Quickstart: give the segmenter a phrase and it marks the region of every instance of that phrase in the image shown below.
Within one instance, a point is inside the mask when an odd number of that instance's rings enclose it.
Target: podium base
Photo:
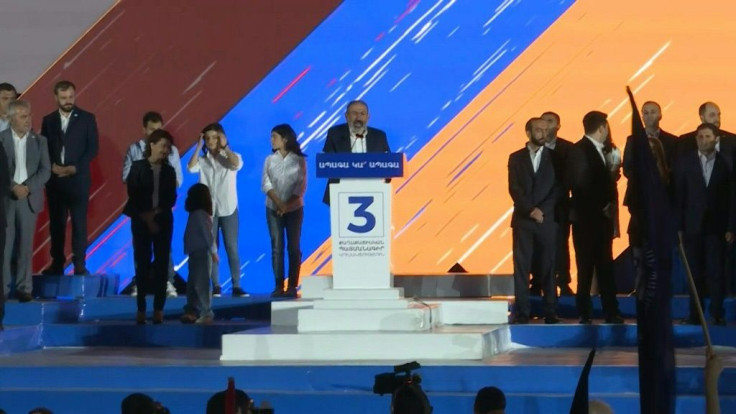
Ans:
[[[512,348],[509,325],[469,327],[463,329],[440,327],[430,332],[361,332],[297,333],[294,328],[282,328],[274,327],[254,329],[222,336],[222,361],[256,361],[260,362],[275,361],[348,361],[467,360],[482,360]]]
[[[315,309],[299,309],[298,314],[298,332],[382,332],[389,331],[410,332],[425,331],[440,325],[439,307],[435,305],[426,306],[407,303],[404,309],[392,308],[381,309],[377,308],[372,309],[354,306],[350,308],[316,308],[317,304],[315,302]],[[349,303],[355,305],[358,301]]]

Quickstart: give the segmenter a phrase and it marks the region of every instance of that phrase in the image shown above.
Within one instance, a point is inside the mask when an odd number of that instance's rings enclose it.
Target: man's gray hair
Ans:
[[[17,110],[17,108],[22,108],[27,109],[29,112],[31,108],[31,104],[27,101],[23,100],[15,100],[10,102],[7,111],[7,117],[9,118],[14,116]]]

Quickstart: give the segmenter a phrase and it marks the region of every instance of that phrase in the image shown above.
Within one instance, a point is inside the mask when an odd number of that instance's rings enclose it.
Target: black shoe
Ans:
[[[289,287],[284,293],[283,297],[293,298],[297,298],[297,288],[293,287]]]
[[[590,325],[592,324],[592,320],[588,317],[581,317],[579,321],[579,324],[586,325]]]
[[[542,292],[541,293],[541,288],[534,286],[529,289],[529,295],[532,296],[541,296]]]
[[[516,315],[513,320],[512,323],[513,324],[528,324],[529,322],[529,317],[525,315]]]
[[[570,285],[565,284],[560,286],[560,296],[572,296],[576,295],[574,293],[569,286]]]
[[[700,325],[700,323],[698,319],[696,318],[686,317],[688,318],[681,319],[680,322],[681,325]]]
[[[278,288],[277,288],[271,293],[271,297],[276,298],[285,296],[284,295],[284,291]]]
[[[719,326],[726,326],[726,319],[723,317],[717,317],[713,319],[713,324]]]
[[[233,287],[232,289],[232,293],[231,293],[233,297],[246,297],[251,296],[241,288],[239,287]]]
[[[544,323],[547,324],[556,324],[560,323],[560,320],[556,315],[552,314],[553,315],[549,315],[544,318]]]
[[[608,324],[624,324],[625,320],[624,319],[621,315],[618,314],[613,316],[605,318],[605,323]]]
[[[62,275],[64,274],[64,270],[63,265],[56,264],[52,264],[52,265],[48,267],[40,272],[44,275]]]
[[[213,287],[212,294],[213,297],[221,297],[222,290],[220,285]]]
[[[88,269],[85,268],[87,267],[76,268],[75,266],[74,271],[74,275],[90,275],[90,273]]]
[[[26,303],[32,301],[33,299],[32,295],[30,294],[31,293],[18,291],[17,293],[16,291],[16,297],[20,303]]]

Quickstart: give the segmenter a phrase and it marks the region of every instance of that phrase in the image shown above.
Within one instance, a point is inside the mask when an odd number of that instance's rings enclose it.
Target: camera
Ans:
[[[419,376],[410,372],[413,370],[417,370],[421,368],[420,364],[415,361],[400,365],[394,366],[393,372],[379,374],[375,376],[373,391],[376,394],[382,395],[387,394],[393,394],[400,386],[413,384],[418,386],[421,380]]]

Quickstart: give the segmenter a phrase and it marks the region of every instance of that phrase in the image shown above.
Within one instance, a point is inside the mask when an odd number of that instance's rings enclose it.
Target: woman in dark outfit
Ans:
[[[154,293],[154,305],[153,324],[163,323],[163,310],[165,302],[168,265],[173,227],[173,217],[172,210],[176,201],[176,174],[174,168],[168,164],[167,157],[170,152],[173,139],[170,133],[164,130],[155,130],[147,140],[143,159],[133,162],[127,181],[128,200],[123,213],[131,218],[131,224],[136,274],[136,284],[138,291],[136,324],[146,324],[146,293]],[[150,263],[153,252],[153,265]]]

